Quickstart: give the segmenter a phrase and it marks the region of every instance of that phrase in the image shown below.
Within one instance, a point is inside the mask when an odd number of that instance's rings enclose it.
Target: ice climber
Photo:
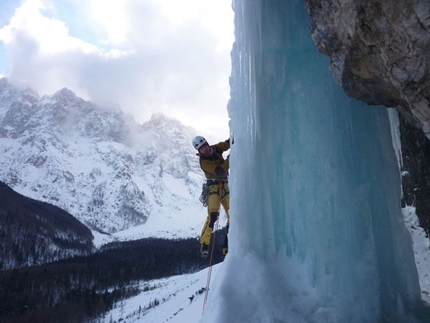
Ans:
[[[194,148],[198,150],[197,156],[199,156],[200,166],[204,173],[206,178],[206,182],[203,186],[203,192],[200,200],[207,206],[208,214],[200,236],[201,249],[200,250],[203,257],[207,256],[209,252],[209,245],[215,222],[218,221],[220,206],[222,204],[227,216],[227,221],[225,231],[225,237],[222,251],[225,256],[228,251],[228,233],[230,220],[229,213],[229,192],[228,181],[229,159],[229,154],[225,160],[222,153],[230,149],[230,139],[214,145],[209,145],[205,138],[201,136],[196,136],[192,141]]]

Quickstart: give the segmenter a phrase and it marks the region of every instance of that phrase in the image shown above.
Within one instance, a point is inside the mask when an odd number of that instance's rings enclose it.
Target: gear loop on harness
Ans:
[[[203,183],[202,187],[202,191],[199,199],[201,203],[202,203],[204,207],[207,207],[208,203],[207,203],[209,196],[210,195],[214,194],[218,194],[220,197],[222,201],[226,195],[229,194],[225,189],[224,187],[224,183],[228,183],[228,179],[208,179]],[[216,191],[209,188],[212,186],[216,186],[217,184],[218,188]]]
[[[205,181],[202,186],[202,191],[201,195],[199,199],[201,203],[202,203],[204,207],[207,207],[208,203],[207,203],[209,195],[209,187],[207,183]]]

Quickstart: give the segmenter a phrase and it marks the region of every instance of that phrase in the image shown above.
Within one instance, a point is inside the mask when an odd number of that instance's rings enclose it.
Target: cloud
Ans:
[[[68,87],[81,96],[100,104],[120,104],[123,110],[131,114],[140,122],[147,120],[155,112],[163,112],[197,128],[215,128],[213,122],[222,122],[227,129],[227,115],[226,106],[229,95],[228,77],[230,73],[230,50],[232,38],[228,39],[228,32],[232,33],[232,12],[229,20],[219,12],[220,21],[215,20],[220,2],[228,0],[184,0],[179,2],[175,0],[152,1],[126,0],[109,1],[97,0],[79,0],[57,1],[27,0],[15,12],[8,25],[0,29],[0,38],[8,52],[9,68],[6,74],[12,81],[25,82],[41,94],[51,94],[63,87]],[[67,4],[67,9],[59,7]]]

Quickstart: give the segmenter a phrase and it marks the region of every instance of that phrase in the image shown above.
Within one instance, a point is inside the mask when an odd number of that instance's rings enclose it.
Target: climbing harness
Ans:
[[[207,207],[208,203],[208,199],[211,194],[217,194],[220,196],[221,200],[222,201],[227,193],[226,192],[224,188],[224,183],[228,183],[228,179],[207,179],[202,185],[202,191],[199,200],[203,205],[205,207]],[[213,185],[218,185],[218,190],[214,191],[210,191],[210,186],[215,186]]]

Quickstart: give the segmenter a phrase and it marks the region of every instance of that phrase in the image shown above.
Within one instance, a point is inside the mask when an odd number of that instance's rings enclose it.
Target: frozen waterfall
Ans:
[[[328,60],[318,52],[310,36],[308,18],[303,0],[256,1],[235,0],[233,4],[235,12],[236,41],[232,53],[233,64],[231,81],[232,93],[229,111],[235,141],[231,154],[231,215],[230,252],[210,290],[208,303],[201,321],[207,323],[277,323],[326,322],[347,323],[430,322],[430,310],[422,305],[410,237],[403,223],[400,206],[400,175],[393,146],[387,109],[382,107],[370,107],[347,97],[335,83],[328,69]]]

